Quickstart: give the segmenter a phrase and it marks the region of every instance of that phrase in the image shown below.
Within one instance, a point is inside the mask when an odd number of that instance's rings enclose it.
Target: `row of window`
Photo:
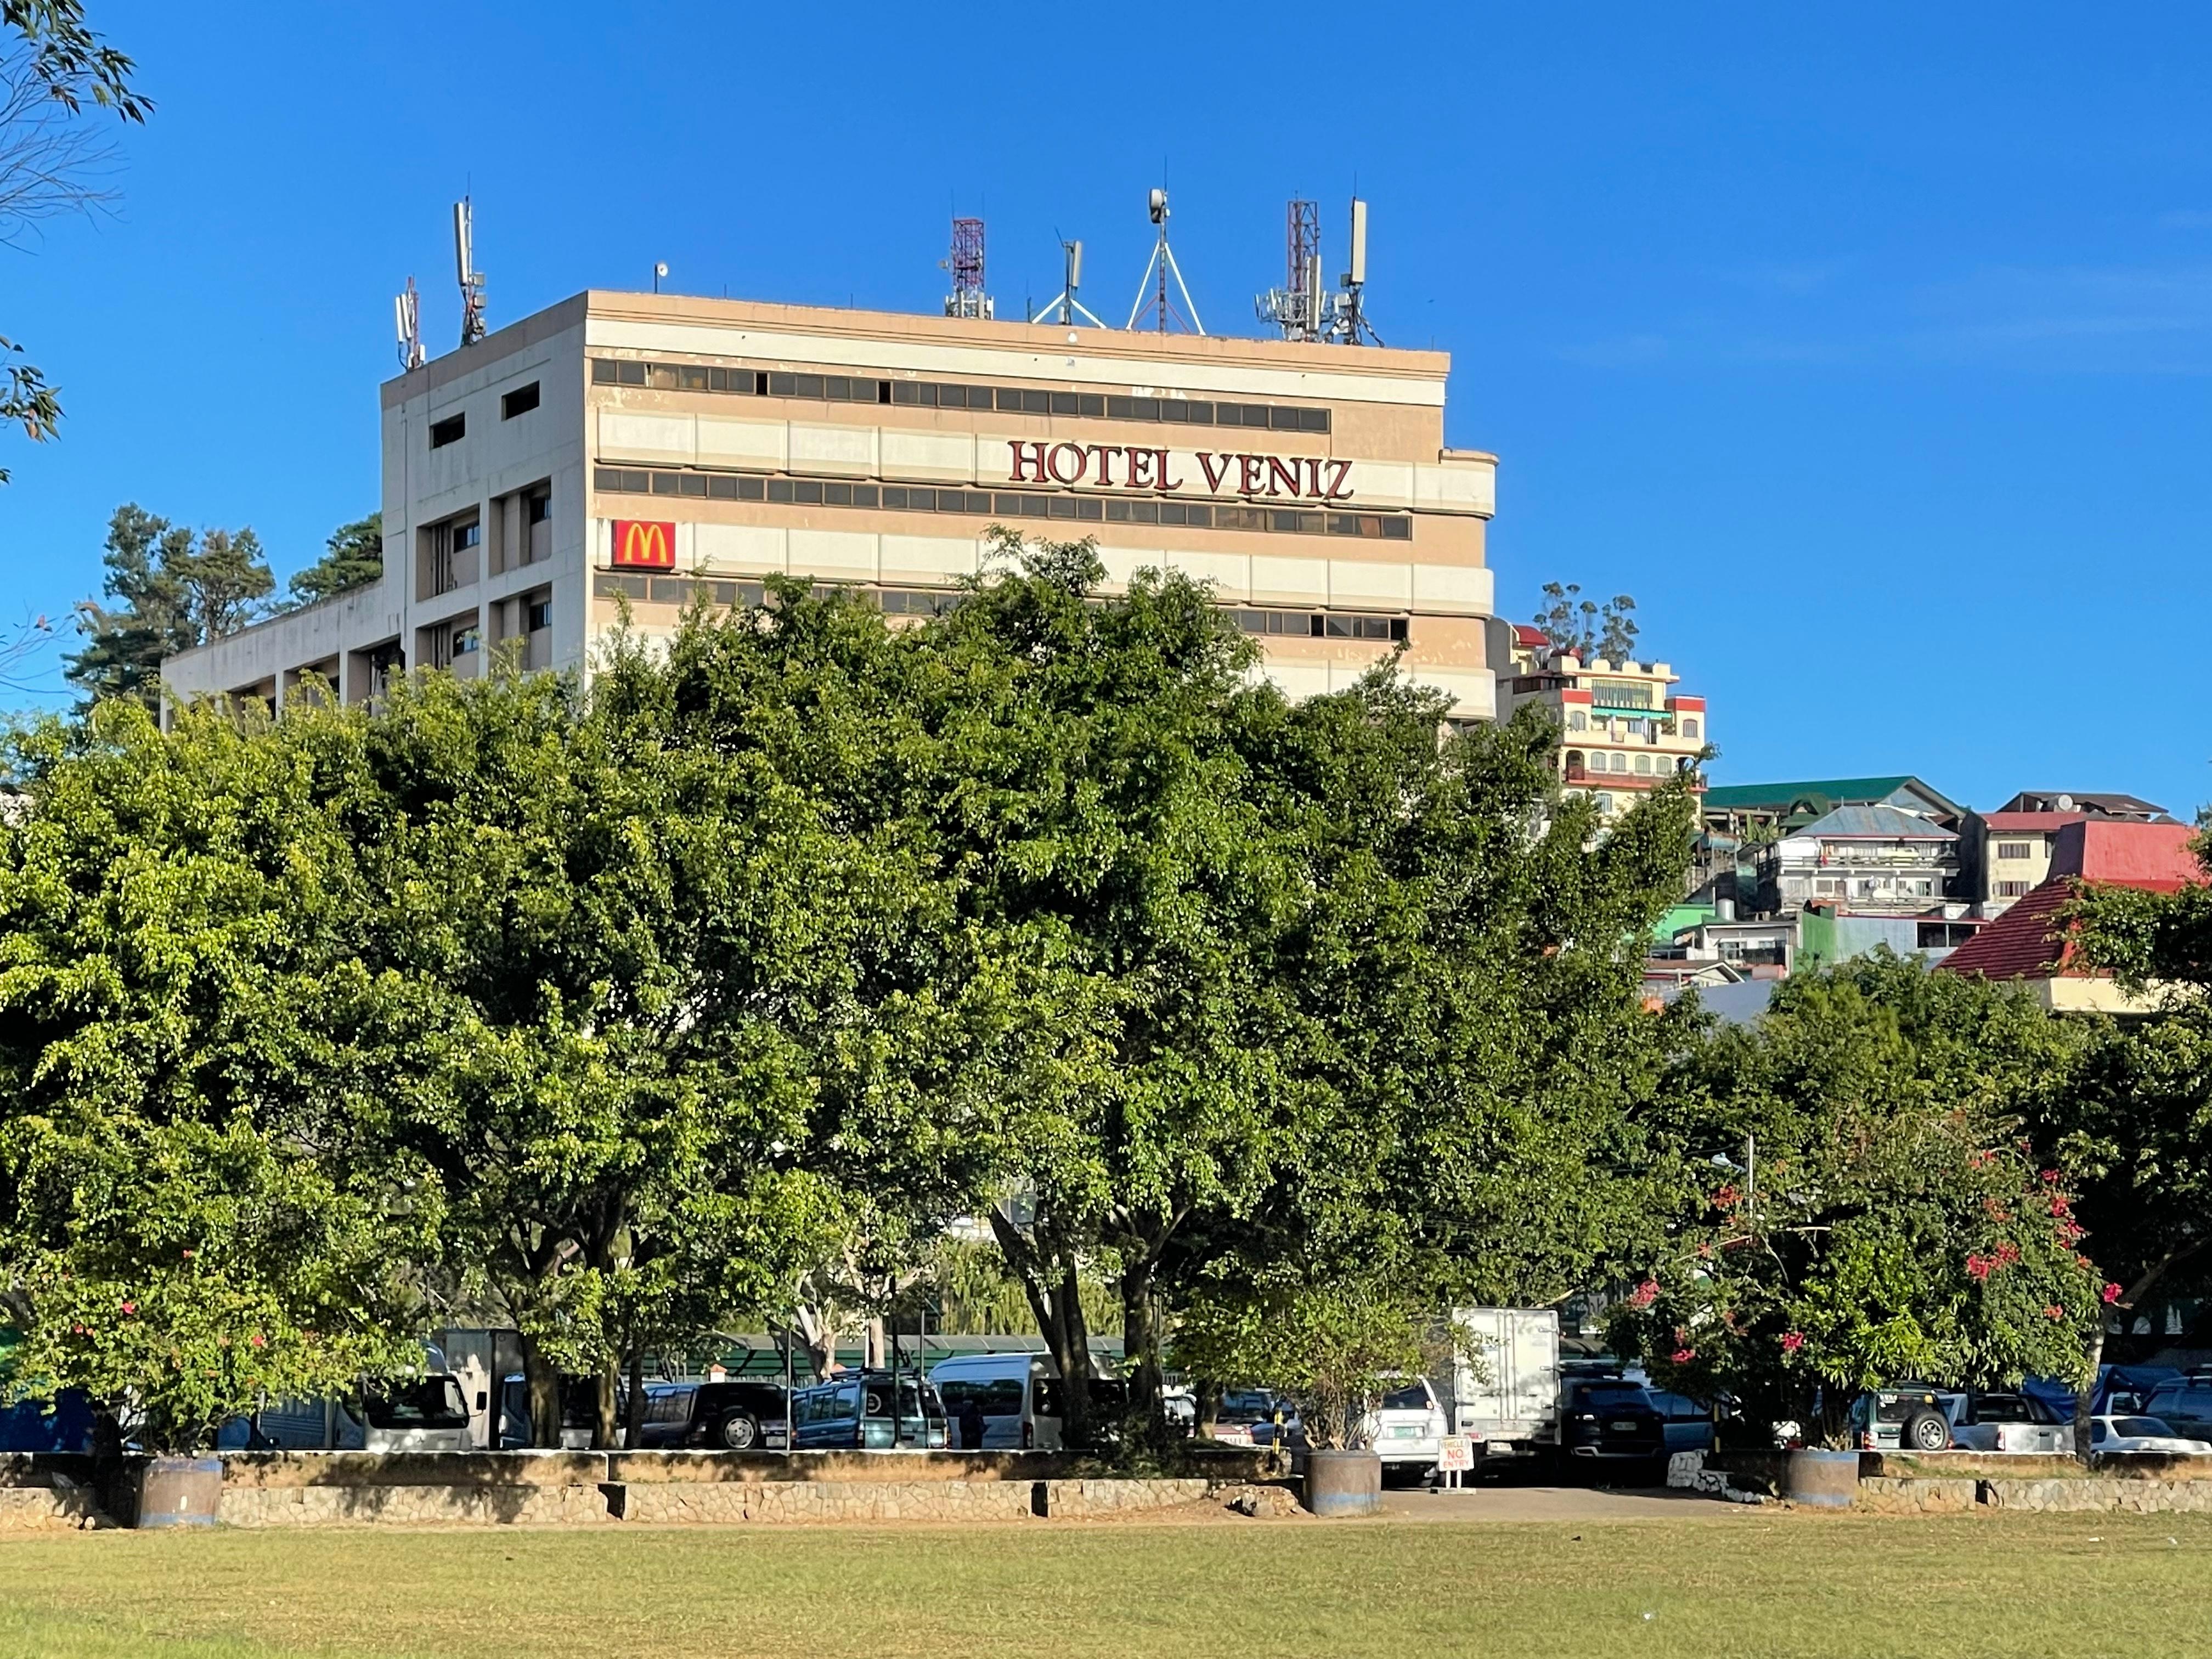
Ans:
[[[2034,849],[2032,844],[2027,842],[1998,842],[1996,847],[1996,857],[2000,860],[2025,860],[2033,856]]]
[[[1413,530],[1411,515],[1318,511],[1114,497],[845,483],[839,481],[600,466],[594,471],[594,489],[603,493],[960,514],[984,516],[1172,525],[1289,534],[1317,534],[1377,539],[1411,540]]]
[[[1152,422],[1238,428],[1326,434],[1331,430],[1331,411],[1322,408],[1046,391],[1032,389],[594,358],[591,374],[594,384],[847,402]]]
[[[1251,635],[1401,641],[1408,638],[1408,618],[1396,616],[1237,608],[1229,613],[1239,629]],[[594,592],[600,598],[626,597],[635,603],[686,605],[699,598],[719,606],[757,606],[765,601],[765,587],[761,582],[687,576],[651,576],[601,573],[595,577]],[[858,590],[862,597],[889,615],[938,615],[959,601],[960,593],[940,589],[883,587]]]
[[[1668,729],[1669,722],[1662,719],[1630,718],[1620,722],[1627,737],[1634,738],[1651,738],[1654,741]],[[1684,716],[1679,721],[1680,735],[1686,739],[1698,739],[1701,723],[1695,716]],[[1589,728],[1590,721],[1582,710],[1577,709],[1568,713],[1567,727],[1571,732],[1583,732]],[[1606,730],[1608,723],[1601,717],[1598,723],[1601,732]]]
[[[1590,774],[1631,772],[1630,757],[1622,753],[1593,752],[1585,759],[1583,750],[1569,750],[1564,757],[1569,777],[1579,777],[1586,768]],[[1635,755],[1632,771],[1644,775],[1664,773],[1671,769],[1688,769],[1692,763],[1688,757],[1675,757],[1671,768],[1666,757],[1644,752]]]

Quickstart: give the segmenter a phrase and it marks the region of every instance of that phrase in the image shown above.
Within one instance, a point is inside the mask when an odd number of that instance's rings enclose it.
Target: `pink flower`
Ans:
[[[2021,1258],[2021,1252],[2017,1245],[2009,1241],[2000,1242],[1993,1256],[1995,1265],[2004,1267],[2018,1264]]]
[[[1802,1347],[1805,1340],[1802,1333],[1792,1331],[1784,1334],[1781,1339],[1781,1348],[1785,1354],[1795,1354]]]
[[[1674,1352],[1670,1357],[1672,1363],[1679,1365],[1689,1363],[1694,1359],[1696,1356],[1694,1348],[1684,1347]]]
[[[2060,1178],[2059,1171],[2054,1169],[2046,1169],[2039,1171],[2039,1178],[2045,1185],[2056,1185]]]
[[[136,1312],[136,1304],[134,1301],[126,1301],[120,1303],[121,1311],[127,1316],[134,1316]]]
[[[1991,1258],[1984,1257],[1976,1253],[1970,1252],[1966,1257],[1966,1268],[1970,1277],[1978,1281],[1986,1280],[1995,1263]]]
[[[1650,1307],[1656,1299],[1659,1293],[1659,1287],[1654,1279],[1648,1279],[1636,1286],[1626,1299],[1628,1305],[1639,1310]]]
[[[2057,1217],[2066,1217],[2069,1212],[2069,1200],[2063,1194],[2054,1194],[2051,1199],[2050,1207],[2051,1214]]]
[[[1740,1194],[1732,1183],[1728,1183],[1718,1189],[1714,1196],[1714,1203],[1723,1209],[1732,1207],[1737,1203]]]
[[[2103,1302],[2107,1304],[2115,1303],[2122,1294],[2122,1286],[2116,1283],[2108,1282],[2104,1285],[2101,1294]]]
[[[251,1346],[258,1349],[265,1346],[264,1338],[258,1332],[252,1334],[249,1339]]]
[[[2063,1308],[2057,1304],[2047,1304],[2044,1310],[2045,1316],[2054,1321],[2063,1320],[2065,1316]]]

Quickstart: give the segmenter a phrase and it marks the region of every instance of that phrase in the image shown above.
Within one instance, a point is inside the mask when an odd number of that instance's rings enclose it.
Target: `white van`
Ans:
[[[1059,1372],[1047,1354],[1016,1353],[957,1355],[941,1361],[929,1371],[929,1378],[942,1401],[946,1416],[948,1443],[956,1449],[963,1446],[961,1423],[963,1405],[972,1400],[981,1406],[985,1426],[983,1449],[1056,1450],[1062,1449]],[[1114,1378],[1093,1376],[1091,1387],[1093,1413],[1120,1412],[1122,1384]]]

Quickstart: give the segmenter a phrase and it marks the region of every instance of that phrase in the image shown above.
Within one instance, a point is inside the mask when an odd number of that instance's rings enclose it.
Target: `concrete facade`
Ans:
[[[1410,672],[1451,694],[1458,718],[1488,719],[1497,711],[1484,630],[1493,605],[1484,541],[1494,501],[1495,457],[1444,447],[1443,418],[1449,358],[1441,353],[1153,334],[594,291],[573,297],[384,385],[381,395],[385,572],[379,583],[169,659],[163,679],[177,696],[255,696],[278,705],[310,676],[361,702],[392,672],[432,666],[469,677],[501,651],[526,667],[589,670],[597,643],[627,610],[641,632],[666,632],[695,593],[717,606],[754,602],[771,573],[853,586],[902,616],[935,609],[983,566],[990,526],[1060,539],[1094,536],[1113,592],[1144,567],[1178,568],[1206,581],[1264,649],[1267,672],[1294,696],[1338,690],[1402,644]]]

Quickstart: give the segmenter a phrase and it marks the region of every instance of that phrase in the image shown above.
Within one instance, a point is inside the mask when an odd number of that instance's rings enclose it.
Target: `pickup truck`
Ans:
[[[1969,1395],[1957,1411],[1952,1425],[1952,1443],[1959,1449],[1988,1452],[2070,1455],[2074,1449],[2074,1425],[2059,1419],[2048,1406],[2031,1396],[2011,1393],[1985,1392]]]

